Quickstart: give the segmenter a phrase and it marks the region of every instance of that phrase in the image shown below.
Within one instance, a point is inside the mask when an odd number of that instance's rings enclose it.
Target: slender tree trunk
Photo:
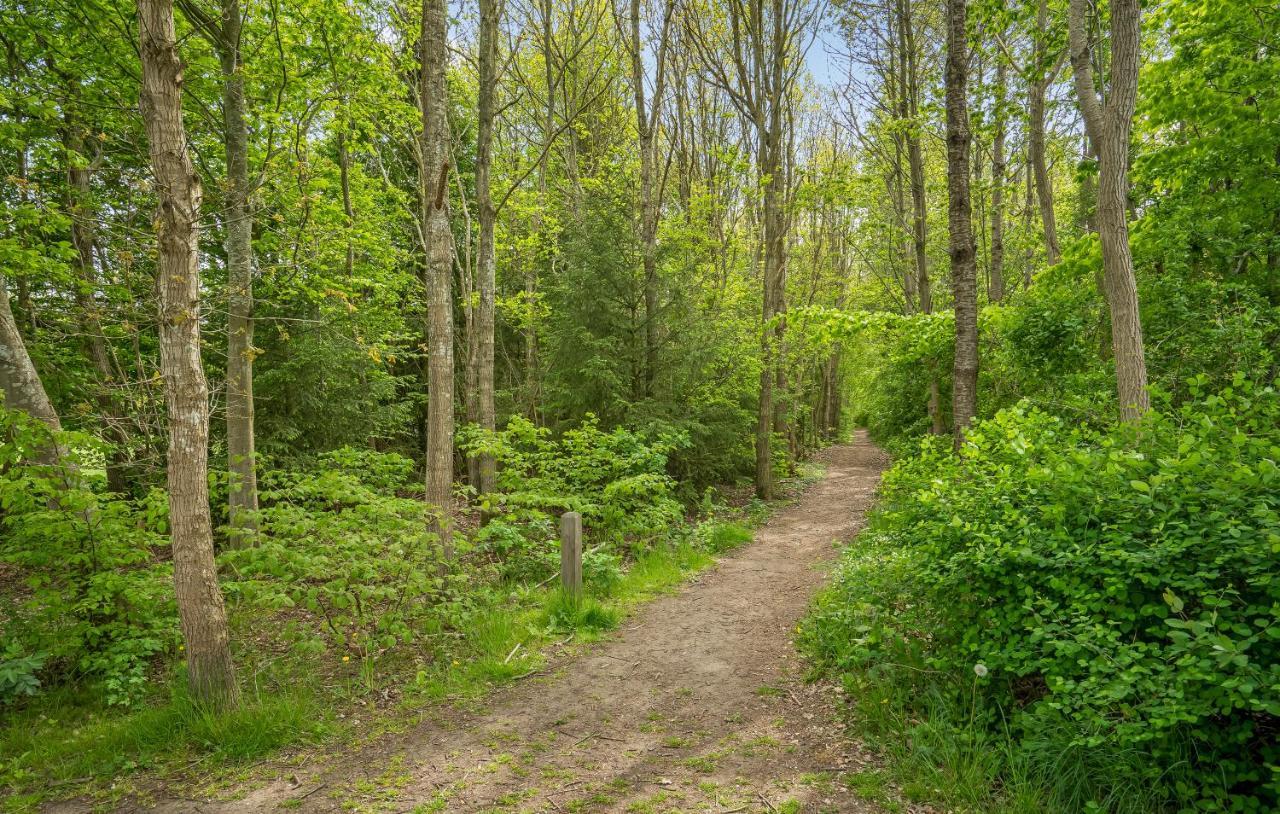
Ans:
[[[1004,266],[1004,205],[1005,177],[1007,170],[1005,151],[1006,127],[1005,107],[1007,83],[1007,70],[1004,60],[997,56],[995,87],[995,129],[992,148],[993,158],[992,167],[991,218],[991,259],[989,297],[994,304],[1003,300],[1005,293]]]
[[[1115,363],[1121,420],[1136,421],[1149,410],[1145,356],[1136,281],[1127,226],[1129,185],[1127,176],[1129,145],[1137,92],[1140,44],[1140,13],[1138,0],[1111,0],[1111,66],[1110,91],[1104,105],[1095,86],[1086,29],[1087,0],[1071,0],[1069,14],[1069,43],[1077,95],[1087,131],[1098,152],[1099,169],[1097,222],[1102,251],[1105,287],[1112,321],[1112,346]]]
[[[12,312],[5,277],[0,273],[0,388],[3,392],[5,408],[19,410],[42,422],[55,432],[60,431],[61,427],[58,415],[47,394],[27,350]],[[55,465],[61,457],[59,447],[55,444],[38,452],[36,462],[43,465]]]
[[[497,79],[497,43],[501,0],[479,0],[480,13],[479,42],[479,84],[477,146],[475,177],[479,224],[477,285],[479,294],[475,317],[476,355],[477,422],[483,430],[495,431],[494,385],[494,346],[496,273],[495,238],[496,215],[492,198],[490,174]],[[477,455],[477,491],[483,495],[495,490],[496,469],[494,457],[487,452]]]
[[[115,366],[112,362],[95,298],[97,275],[95,267],[95,233],[92,211],[91,169],[80,163],[80,159],[71,158],[67,164],[68,208],[71,220],[71,236],[77,273],[76,301],[80,324],[85,334],[85,345],[98,378],[96,398],[104,425],[104,437],[112,444],[106,462],[107,487],[110,492],[124,493],[129,490],[126,476],[128,436],[123,430],[123,412],[112,391],[117,379]],[[82,127],[68,115],[65,124],[64,141],[68,154],[86,158]]]
[[[630,0],[628,17],[627,46],[630,53],[631,75],[640,154],[639,227],[644,280],[644,353],[643,396],[652,397],[658,363],[659,327],[659,283],[657,269],[657,234],[659,215],[657,164],[656,116],[651,115],[646,99],[643,45],[640,29],[641,0]],[[656,62],[655,93],[652,102],[655,113],[661,107],[667,28],[664,21]]]
[[[1033,173],[1029,151],[1028,150],[1023,168],[1025,187],[1025,194],[1023,212],[1023,221],[1024,233],[1029,236],[1032,230],[1033,212],[1035,205],[1035,199]],[[1024,250],[1023,267],[1023,287],[1024,291],[1031,287],[1034,273],[1034,253],[1029,238]]]
[[[228,282],[228,325],[226,393],[228,468],[230,474],[229,515],[233,542],[244,542],[243,532],[255,530],[258,504],[255,452],[253,373],[254,348],[252,219],[249,197],[248,137],[242,56],[240,44],[242,21],[239,0],[222,0],[219,54],[222,73],[222,93],[226,176],[224,250],[226,255]]]
[[[760,141],[758,161],[759,172],[765,182],[762,201],[763,249],[762,369],[756,443],[756,493],[762,499],[771,499],[773,495],[772,442],[775,420],[775,400],[781,354],[782,328],[770,324],[781,311],[784,237],[782,204],[782,170],[780,156],[781,124],[778,116],[762,116],[757,125]]]
[[[1060,259],[1052,185],[1047,166],[1045,141],[1046,135],[1046,102],[1047,88],[1054,72],[1044,67],[1045,53],[1044,40],[1049,29],[1047,0],[1039,0],[1036,22],[1037,28],[1033,57],[1033,75],[1028,79],[1029,109],[1028,138],[1030,158],[1034,173],[1035,187],[1038,195],[1047,261],[1048,265],[1056,265]]]
[[[440,513],[433,526],[439,534],[446,562],[452,559],[451,520],[453,506],[454,378],[454,342],[452,296],[453,239],[450,225],[448,178],[451,157],[446,76],[448,53],[446,0],[424,0],[422,9],[421,54],[421,140],[422,230],[425,240],[428,299],[428,382],[429,392],[426,452],[426,499]]]
[[[140,101],[155,179],[158,208],[154,221],[157,233],[161,372],[165,383],[170,438],[168,456],[169,509],[176,599],[187,652],[189,684],[194,699],[215,708],[236,706],[238,694],[225,609],[217,578],[208,499],[208,390],[200,354],[200,296],[198,246],[198,222],[201,199],[200,181],[187,152],[181,100],[182,65],[176,44],[172,0],[138,0],[138,13],[142,83]]]
[[[946,74],[945,79],[949,214],[949,238],[956,333],[953,396],[953,424],[957,448],[962,443],[965,430],[976,415],[978,359],[976,270],[971,219],[969,150],[971,138],[967,105],[967,83],[968,51],[966,36],[967,0],[947,0]]]
[[[353,235],[355,216],[350,183],[350,153],[347,141],[347,123],[345,113],[338,125],[337,140],[337,150],[339,163],[340,181],[346,232],[345,267],[346,275],[349,279],[354,275],[355,255],[355,247]]]
[[[906,138],[913,214],[913,253],[920,312],[927,315],[933,312],[932,293],[929,275],[927,249],[927,207],[923,153],[919,128],[919,107],[920,85],[911,0],[898,0],[899,28],[899,44],[906,71],[902,92],[907,100],[908,125]],[[944,430],[940,391],[936,371],[930,369],[929,374],[927,408],[932,434],[942,434]]]
[[[904,166],[907,149],[907,137],[900,131],[894,133],[894,159],[892,179],[892,196],[895,213],[902,229],[910,233],[912,264],[903,270],[904,309],[907,314],[915,313],[917,305],[917,289],[919,276],[914,241],[919,225],[914,221],[915,213],[908,217],[904,191]],[[893,22],[895,34],[887,44],[894,69],[889,73],[893,79],[896,100],[895,108],[897,117],[904,123],[912,122],[909,94],[910,83],[906,53],[908,39],[905,27],[910,21],[903,8],[907,0],[896,0],[896,11]],[[904,258],[909,253],[904,246],[901,253]],[[914,206],[915,190],[913,185],[912,192]],[[915,183],[914,173],[910,180]]]

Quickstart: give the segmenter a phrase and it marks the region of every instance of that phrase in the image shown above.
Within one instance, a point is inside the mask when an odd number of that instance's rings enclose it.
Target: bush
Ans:
[[[151,664],[159,653],[173,651],[178,639],[176,610],[172,596],[172,570],[166,555],[167,508],[161,492],[137,501],[96,494],[91,487],[96,474],[87,465],[95,453],[94,440],[72,433],[55,433],[22,412],[0,409],[0,435],[8,439],[0,448],[0,562],[15,566],[22,577],[21,588],[8,595],[8,606],[1,614],[0,652],[7,654],[0,671],[0,698],[34,694],[45,681],[84,677],[101,685],[108,704],[129,705],[141,699]],[[57,464],[39,465],[32,460],[38,450],[52,448],[62,451]]]
[[[929,440],[918,457],[900,462],[886,477],[884,502],[835,585],[818,603],[805,637],[822,666],[865,678],[892,676],[904,706],[939,690],[964,697],[979,669],[982,717],[997,730],[1006,718],[1029,755],[1139,753],[1143,761],[1106,761],[1111,776],[1098,787],[1095,803],[1117,785],[1145,786],[1170,801],[1207,810],[1274,810],[1280,801],[1280,581],[1273,576],[1280,541],[1280,399],[1275,391],[1240,380],[1213,396],[1202,392],[1202,379],[1188,384],[1193,401],[1152,415],[1140,426],[1087,431],[1022,404],[974,426],[960,456]]]
[[[273,612],[296,607],[307,610],[318,633],[336,644],[366,656],[409,643],[432,630],[440,604],[452,596],[440,569],[441,555],[438,537],[428,530],[428,507],[420,498],[396,497],[395,491],[409,489],[413,463],[397,455],[340,450],[321,457],[318,468],[300,472],[274,470],[261,473],[260,488],[259,534],[254,546],[223,551],[218,560],[233,575],[222,584],[228,598]]]
[[[490,499],[489,509],[507,523],[545,523],[552,517],[569,510],[579,511],[595,537],[614,544],[649,543],[681,520],[681,504],[674,498],[675,482],[666,472],[668,454],[687,443],[683,436],[666,434],[650,439],[621,427],[604,433],[594,416],[556,439],[547,431],[516,415],[501,432],[487,433],[468,427],[461,442],[469,454],[484,450],[493,454],[499,463],[498,494]]]

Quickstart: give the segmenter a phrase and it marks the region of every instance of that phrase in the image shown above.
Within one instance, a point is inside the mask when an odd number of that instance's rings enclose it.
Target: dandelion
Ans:
[[[988,668],[983,663],[978,663],[974,665],[974,671],[977,677],[982,678],[988,676]]]
[[[342,660],[345,664],[345,662],[349,662],[350,658],[349,655],[344,655],[342,656]]]

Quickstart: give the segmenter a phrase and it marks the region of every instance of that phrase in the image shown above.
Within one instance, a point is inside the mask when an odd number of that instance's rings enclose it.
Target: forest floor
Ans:
[[[673,593],[638,609],[616,634],[488,696],[481,709],[443,711],[417,726],[353,747],[260,766],[257,781],[217,791],[207,799],[177,796],[125,800],[121,808],[164,812],[327,811],[456,812],[628,812],[636,814],[675,812],[762,812],[769,814],[872,812],[902,807],[875,783],[875,759],[846,737],[837,717],[838,691],[829,684],[806,684],[793,640],[798,624],[838,548],[860,529],[888,458],[860,432],[855,441],[820,453],[827,475],[757,531],[756,539]]]

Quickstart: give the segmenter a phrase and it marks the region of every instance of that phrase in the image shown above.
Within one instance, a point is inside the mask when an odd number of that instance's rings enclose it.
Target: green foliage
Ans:
[[[684,436],[662,435],[649,439],[622,427],[605,433],[593,415],[558,438],[517,415],[504,430],[489,435],[470,427],[460,445],[471,454],[486,449],[499,461],[499,494],[490,499],[489,510],[507,521],[532,522],[533,528],[545,534],[551,517],[569,510],[581,512],[593,538],[608,542],[644,544],[662,534],[681,518],[681,505],[673,497],[675,482],[666,474],[667,454],[687,444]],[[491,533],[512,546],[516,539],[505,529]]]
[[[849,675],[856,688],[878,680],[893,686],[892,702],[912,716],[922,711],[919,700],[941,693],[952,708],[969,700],[974,726],[1010,727],[1028,771],[1050,776],[1045,760],[1071,760],[1090,778],[1053,794],[1085,794],[1090,804],[1118,811],[1111,794],[1144,787],[1143,799],[1198,806],[1198,810],[1269,810],[1280,802],[1280,756],[1275,737],[1280,720],[1280,590],[1273,573],[1280,536],[1280,395],[1240,378],[1216,395],[1202,390],[1204,379],[1189,383],[1193,401],[1151,415],[1141,426],[1095,430],[1072,425],[1024,404],[975,425],[958,457],[940,443],[924,443],[919,457],[903,460],[885,478],[884,503],[808,624],[805,640],[822,665]]]
[[[0,408],[0,432],[7,440],[0,448],[0,562],[21,569],[22,584],[5,616],[0,645],[15,676],[18,691],[31,695],[39,684],[82,676],[101,684],[107,703],[129,705],[142,698],[153,658],[163,652],[172,652],[178,642],[170,565],[163,560],[167,541],[162,534],[168,513],[161,494],[136,501],[98,495],[91,487],[94,474],[85,467],[93,441],[71,433],[51,433],[46,426],[22,413]],[[30,458],[49,448],[59,452],[56,464],[36,465]]]
[[[413,463],[396,454],[343,449],[321,456],[315,467],[303,472],[269,471],[261,481],[258,539],[252,545],[225,551],[219,561],[235,576],[223,587],[228,597],[269,613],[296,607],[309,612],[332,643],[366,655],[409,644],[436,626],[428,624],[446,598],[447,586],[441,567],[439,540],[428,530],[429,510],[420,499],[396,497],[395,492],[409,489]]]

